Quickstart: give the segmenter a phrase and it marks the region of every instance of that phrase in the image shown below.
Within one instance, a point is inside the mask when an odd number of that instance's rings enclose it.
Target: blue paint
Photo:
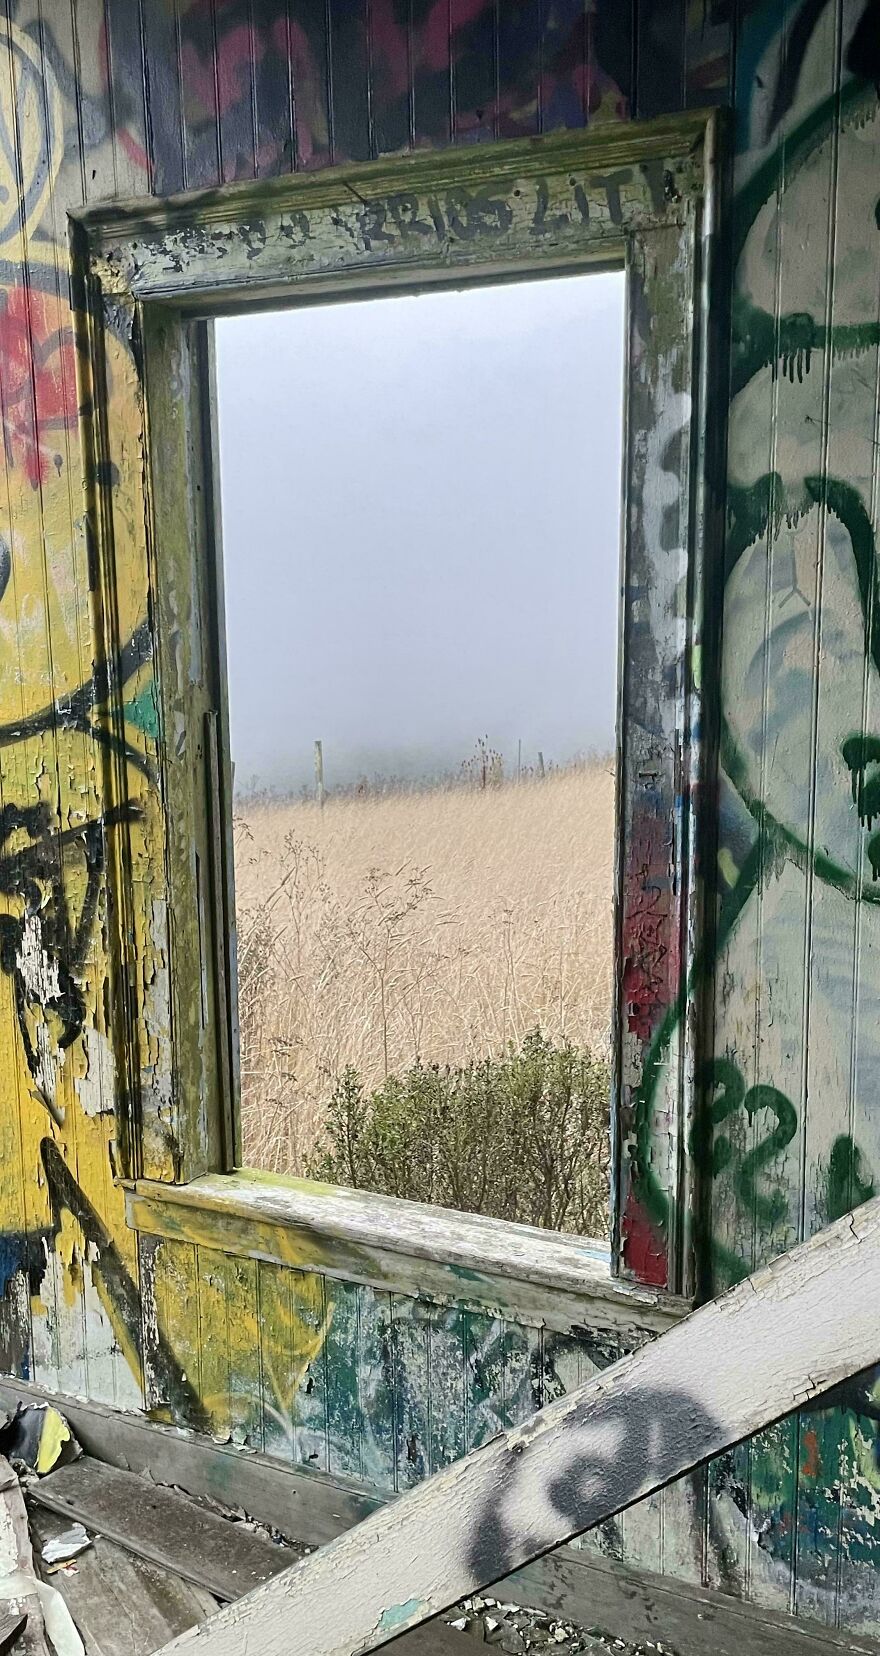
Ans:
[[[401,1604],[390,1607],[383,1612],[378,1626],[382,1632],[388,1632],[400,1630],[409,1623],[411,1618],[428,1608],[425,1600],[415,1598],[411,1598]]]

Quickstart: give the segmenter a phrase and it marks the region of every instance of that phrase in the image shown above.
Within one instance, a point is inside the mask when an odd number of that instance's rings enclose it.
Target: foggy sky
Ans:
[[[540,748],[552,762],[613,745],[617,647],[623,362],[623,276],[591,275],[323,306],[223,320],[216,323],[231,740],[237,780],[299,785],[311,777],[314,739],[323,739],[328,785],[375,773],[416,775],[459,766],[483,735],[515,766],[518,739],[529,765]]]

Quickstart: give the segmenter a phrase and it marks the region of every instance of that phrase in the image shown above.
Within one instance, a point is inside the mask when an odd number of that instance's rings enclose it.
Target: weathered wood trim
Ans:
[[[697,111],[681,119],[418,155],[182,196],[170,202],[110,204],[79,216],[72,239],[76,268],[106,329],[117,311],[134,314],[143,346],[109,410],[147,478],[146,542],[157,550],[152,587],[157,614],[182,612],[202,651],[191,716],[180,706],[186,651],[177,670],[159,655],[159,718],[170,939],[162,965],[172,986],[174,1067],[149,1153],[150,1110],[143,1108],[143,1152],[132,1171],[173,1184],[228,1163],[220,1148],[224,1088],[211,1077],[227,1070],[227,1029],[208,1028],[206,1008],[232,999],[231,966],[214,959],[226,982],[203,996],[201,1022],[191,988],[197,975],[210,988],[192,897],[207,859],[201,715],[222,714],[222,642],[211,623],[198,627],[213,536],[205,505],[211,495],[210,397],[203,378],[188,369],[192,320],[259,306],[301,303],[426,286],[625,265],[629,290],[620,731],[619,854],[615,877],[619,956],[615,982],[615,1225],[612,1270],[681,1293],[693,1290],[686,1249],[685,1178],[704,994],[693,973],[702,922],[694,873],[699,861],[699,797],[706,766],[697,733],[712,728],[695,668],[701,642],[701,572],[705,558],[701,484],[704,463],[706,251],[713,238],[715,116]],[[684,983],[693,1008],[685,1039],[674,1011]],[[574,1327],[579,1312],[560,1307],[554,1326]],[[534,1301],[525,1316],[547,1320]]]
[[[530,1605],[588,1627],[598,1627],[628,1641],[661,1640],[687,1656],[813,1656],[880,1656],[880,1641],[855,1633],[836,1633],[826,1627],[732,1599],[729,1595],[643,1571],[565,1545],[496,1583],[493,1592],[503,1599]],[[322,1546],[392,1499],[356,1482],[289,1465],[271,1457],[149,1421],[145,1417],[48,1391],[31,1383],[0,1379],[0,1406],[11,1411],[18,1402],[52,1402],[65,1415],[86,1452],[124,1470],[149,1474],[156,1482],[175,1485],[194,1497],[208,1496],[228,1505],[240,1506],[252,1516],[311,1545]]]
[[[181,1187],[140,1180],[126,1192],[128,1223],[139,1232],[336,1277],[398,1292],[448,1301],[569,1333],[582,1328],[612,1330],[627,1346],[664,1331],[688,1312],[687,1302],[661,1292],[620,1282],[611,1276],[609,1251],[596,1241],[368,1193],[242,1170],[231,1176],[206,1176]]]
[[[197,1649],[201,1656],[237,1656],[245,1643],[254,1656],[285,1656],[294,1638],[301,1656],[359,1656],[430,1620],[444,1609],[615,1514],[879,1360],[880,1328],[875,1309],[880,1276],[880,1198],[875,1198],[593,1380],[427,1481],[326,1548],[166,1648],[181,1653]]]
[[[289,208],[326,206],[338,203],[348,186],[352,198],[380,196],[403,189],[442,189],[484,182],[488,168],[500,178],[513,175],[531,179],[579,165],[601,176],[623,166],[646,166],[674,155],[685,158],[704,144],[707,128],[717,123],[718,111],[698,109],[637,123],[599,125],[526,139],[495,142],[489,160],[477,145],[409,153],[307,173],[297,172],[260,180],[241,180],[210,190],[184,192],[161,199],[143,196],[69,208],[68,218],[85,229],[95,254],[113,251],[122,240],[133,238],[148,240],[198,224],[212,225],[257,214],[280,214]]]

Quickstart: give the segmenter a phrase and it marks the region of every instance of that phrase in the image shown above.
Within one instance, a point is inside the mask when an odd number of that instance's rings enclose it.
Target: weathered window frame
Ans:
[[[120,542],[139,547],[160,704],[156,760],[163,802],[173,1083],[157,1098],[144,1096],[142,1037],[131,991],[140,970],[126,895],[136,874],[125,832],[116,836],[118,1028],[132,1122],[127,1172],[135,1182],[132,1221],[162,1230],[162,1182],[187,1186],[189,1205],[198,1200],[198,1180],[226,1172],[229,1208],[253,1215],[253,1182],[236,1201],[235,1036],[230,787],[224,682],[216,653],[203,645],[222,611],[210,316],[419,287],[626,265],[629,297],[618,804],[617,955],[612,1269],[630,1276],[623,1230],[635,1181],[649,1221],[662,1208],[666,1287],[680,1295],[693,1292],[691,1229],[697,1201],[689,1153],[705,1007],[695,989],[694,962],[703,928],[697,869],[714,762],[711,697],[697,669],[705,641],[708,298],[716,174],[716,118],[699,112],[668,120],[415,156],[185,195],[89,208],[73,218],[71,244],[87,367],[83,433],[96,557],[96,614],[111,692],[126,640],[116,626]],[[108,739],[108,792],[121,798],[119,743]],[[110,337],[126,341],[126,367],[107,373]],[[295,1223],[295,1185],[281,1180],[288,1212]],[[139,484],[119,487],[121,455],[126,476],[139,471]]]

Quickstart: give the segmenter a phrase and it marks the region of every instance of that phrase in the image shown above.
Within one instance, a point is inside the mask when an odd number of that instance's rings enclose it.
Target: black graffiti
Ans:
[[[112,729],[94,723],[91,716],[95,709],[108,702],[112,692],[122,688],[152,657],[152,639],[149,621],[144,620],[119,652],[113,667],[105,660],[96,667],[92,676],[71,695],[48,704],[34,713],[0,726],[0,749],[58,730],[80,732],[122,757],[148,778],[153,779],[153,768],[148,759]]]
[[[54,832],[49,807],[43,803],[27,807],[7,806],[0,810],[0,851],[16,836],[25,836],[25,844],[0,858],[0,894],[21,903],[21,914],[0,913],[0,968],[12,981],[16,1015],[28,1069],[34,1083],[40,1082],[41,1058],[32,1033],[33,1017],[51,1017],[59,1027],[56,1046],[63,1051],[81,1035],[86,1019],[85,997],[77,977],[85,963],[96,915],[106,853],[106,830],[137,819],[141,812],[132,804],[123,805],[80,827]],[[72,919],[65,883],[65,853],[75,846],[81,853],[85,868],[85,889],[77,919]],[[29,927],[34,929],[47,970],[35,975],[26,968]],[[53,1114],[52,1100],[43,1098]]]
[[[642,1493],[646,1479],[680,1457],[686,1461],[689,1447],[695,1440],[710,1443],[719,1436],[716,1422],[691,1391],[664,1388],[635,1397],[603,1398],[602,1432],[590,1432],[594,1400],[581,1401],[568,1418],[565,1430],[572,1433],[572,1451],[564,1470],[542,1486],[542,1502],[558,1515],[570,1536],[581,1532],[595,1521],[596,1492],[613,1486],[619,1511],[634,1502]],[[483,1584],[501,1578],[533,1549],[546,1548],[546,1520],[541,1533],[524,1530],[526,1506],[521,1491],[530,1444],[523,1431],[499,1473],[498,1484],[476,1520],[468,1555],[468,1566]],[[592,1435],[597,1447],[586,1447]]]
[[[45,1174],[56,1235],[60,1232],[63,1212],[68,1211],[76,1221],[91,1252],[91,1269],[95,1278],[101,1284],[125,1328],[132,1346],[139,1354],[142,1350],[142,1304],[140,1290],[127,1269],[121,1254],[110,1233],[74,1176],[54,1140],[47,1137],[41,1142],[41,1158]],[[204,1432],[211,1430],[210,1416],[160,1330],[151,1332],[150,1357],[153,1379],[166,1402],[195,1429]]]

